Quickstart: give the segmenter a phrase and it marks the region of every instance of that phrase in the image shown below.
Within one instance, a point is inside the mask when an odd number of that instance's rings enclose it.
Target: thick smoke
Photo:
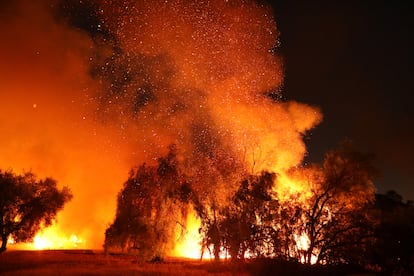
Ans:
[[[79,246],[99,248],[102,244],[105,227],[115,212],[116,194],[126,176],[130,165],[122,161],[122,144],[115,141],[114,131],[95,122],[90,109],[94,104],[89,102],[89,96],[98,84],[90,76],[89,59],[92,55],[94,45],[87,35],[63,24],[57,23],[53,16],[55,7],[47,1],[12,1],[1,6],[0,32],[2,36],[0,46],[0,129],[0,168],[4,170],[11,169],[18,173],[30,170],[40,177],[50,176],[56,179],[60,185],[68,185],[75,196],[58,216],[57,235],[68,240],[72,234],[86,241]]]
[[[314,108],[294,102],[286,103],[275,102],[267,95],[278,92],[283,78],[281,59],[273,53],[278,41],[278,33],[271,9],[265,5],[250,1],[125,1],[120,5],[109,1],[101,1],[101,17],[112,34],[116,34],[116,39],[120,52],[109,58],[102,70],[103,75],[110,76],[108,86],[114,88],[105,99],[108,108],[116,102],[115,107],[122,120],[133,112],[132,133],[127,136],[140,136],[140,148],[151,149],[165,149],[168,144],[175,143],[186,150],[185,156],[198,155],[214,156],[214,152],[221,148],[255,172],[265,169],[275,171],[285,170],[300,163],[305,153],[302,135],[320,120],[321,114]],[[123,70],[112,70],[113,66],[120,59],[125,62]],[[160,156],[159,151],[151,151],[149,155]],[[125,85],[113,85],[119,84],[122,77]],[[119,112],[119,105],[125,107]]]
[[[2,132],[0,139],[0,168],[10,168],[18,172],[30,169],[41,177],[51,176],[72,189],[74,198],[59,216],[58,231],[66,235],[77,234],[86,241],[84,246],[98,248],[102,245],[104,229],[114,216],[116,195],[130,168],[144,162],[150,163],[166,153],[170,144],[176,144],[185,162],[196,164],[207,158],[214,164],[214,160],[225,157],[249,172],[257,173],[263,170],[282,172],[301,163],[306,150],[302,138],[304,133],[320,121],[322,115],[313,107],[294,102],[281,102],[268,95],[278,95],[282,83],[283,71],[281,60],[273,51],[278,43],[278,33],[270,7],[251,1],[87,1],[98,24],[92,25],[74,20],[76,13],[62,19],[58,10],[71,1],[20,1],[0,6],[2,42],[0,46],[0,76],[2,85],[0,93],[0,125]]]

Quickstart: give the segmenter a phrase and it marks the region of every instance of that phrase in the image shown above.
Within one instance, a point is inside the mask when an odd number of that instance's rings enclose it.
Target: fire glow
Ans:
[[[49,228],[44,231],[47,233],[41,233],[35,236],[32,244],[36,250],[51,249],[73,249],[82,248],[83,241],[76,236],[78,235],[72,235],[69,237],[65,237],[57,232],[53,231],[53,229]]]
[[[201,238],[199,230],[201,224],[200,220],[195,213],[191,213],[187,215],[186,225],[186,229],[183,236],[179,235],[176,240],[176,244],[172,253],[172,255],[176,256],[189,258],[194,259],[201,259],[201,254],[202,250],[201,249]]]
[[[53,225],[45,229],[44,229],[37,233],[32,242],[28,243],[17,244],[12,238],[9,238],[8,245],[15,249],[33,250],[70,249],[80,249],[84,248],[85,241],[80,238],[76,234],[72,234],[68,236],[66,233],[59,230],[56,225]]]
[[[99,16],[107,31],[116,36],[116,42],[78,30],[65,21],[56,21],[47,0],[41,5],[19,1],[14,6],[22,16],[6,18],[8,24],[1,27],[5,43],[0,44],[0,59],[11,66],[7,68],[1,67],[0,122],[3,134],[0,138],[0,166],[18,171],[30,169],[41,176],[52,176],[72,189],[74,198],[59,216],[58,224],[37,235],[31,247],[35,249],[78,248],[101,248],[106,225],[112,221],[115,213],[115,198],[130,168],[145,162],[152,163],[166,152],[170,144],[177,145],[188,163],[201,163],[202,157],[210,160],[212,174],[220,170],[214,159],[226,154],[244,172],[259,173],[264,170],[280,173],[278,193],[288,198],[291,190],[300,191],[305,197],[309,189],[304,181],[290,177],[288,170],[301,164],[306,151],[303,139],[304,134],[321,121],[322,116],[318,108],[295,102],[283,102],[268,96],[278,94],[283,78],[281,59],[272,50],[278,42],[278,33],[270,7],[251,1],[191,1],[127,1],[130,5],[115,6],[110,0],[95,1],[99,8]],[[193,211],[187,215],[184,235],[177,234],[171,255],[193,258],[201,258],[200,221]],[[199,186],[217,194],[217,198],[223,198],[233,191],[221,183],[206,183]],[[304,250],[308,242],[304,236],[297,236],[300,245]],[[19,35],[24,28],[25,36]],[[90,68],[96,69],[93,76]],[[123,49],[120,54],[115,48]]]

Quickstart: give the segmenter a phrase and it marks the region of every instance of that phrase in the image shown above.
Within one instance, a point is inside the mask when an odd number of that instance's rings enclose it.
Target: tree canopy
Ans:
[[[124,184],[123,188],[118,195],[116,216],[114,222],[106,229],[105,236],[105,250],[118,249],[130,251],[137,250],[140,256],[146,259],[151,259],[162,258],[164,254],[168,251],[173,244],[175,229],[185,217],[186,205],[191,190],[180,172],[176,157],[176,149],[172,145],[168,154],[164,157],[158,159],[158,164],[151,166],[144,163],[136,169],[131,170],[128,180]]]
[[[16,242],[21,242],[30,241],[41,228],[51,225],[56,216],[57,212],[63,208],[64,204],[73,198],[69,188],[65,187],[58,189],[56,180],[49,178],[38,180],[33,173],[26,173],[22,175],[17,175],[10,171],[0,171],[0,231],[2,242],[0,252],[6,251],[7,243],[10,236]]]
[[[259,174],[251,175],[244,173],[220,173],[211,166],[201,166],[200,174],[185,174],[184,170],[191,172],[194,168],[186,168],[177,157],[177,147],[171,147],[167,156],[159,158],[157,166],[150,166],[143,164],[132,172],[118,196],[118,208],[114,223],[107,229],[105,245],[109,247],[136,248],[141,254],[148,253],[153,256],[164,253],[167,245],[171,243],[174,230],[185,215],[186,207],[191,203],[201,222],[200,229],[203,250],[207,248],[216,260],[222,256],[230,255],[232,259],[267,257],[310,263],[336,264],[341,263],[359,263],[373,240],[373,228],[377,222],[373,209],[375,196],[373,180],[376,175],[371,156],[354,151],[349,145],[345,144],[339,148],[328,152],[323,163],[294,168],[288,172],[293,180],[297,177],[305,188],[306,194],[291,191],[288,198],[278,195],[279,173],[263,171]]]
[[[376,208],[379,213],[380,222],[376,230],[376,242],[373,248],[371,258],[374,264],[382,268],[383,274],[392,275],[412,275],[414,268],[414,241],[412,237],[414,230],[414,206],[412,200],[405,201],[401,195],[392,190],[384,194],[376,194]]]

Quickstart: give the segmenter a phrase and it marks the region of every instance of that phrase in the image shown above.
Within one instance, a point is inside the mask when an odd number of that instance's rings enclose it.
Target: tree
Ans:
[[[195,162],[186,167],[190,173],[189,177],[192,189],[190,201],[201,221],[201,226],[199,230],[202,237],[202,257],[205,249],[214,255],[215,260],[219,260],[220,256],[224,249],[229,249],[224,239],[223,225],[222,223],[226,216],[225,212],[238,188],[241,179],[245,176],[245,171],[241,165],[228,153],[220,149],[216,149],[207,156],[199,156]]]
[[[292,260],[301,261],[303,254],[303,250],[300,238],[304,231],[304,227],[305,223],[303,213],[303,203],[298,193],[291,193],[287,199],[281,200],[279,201],[278,208],[274,210],[276,219],[273,221],[272,226],[274,229],[274,233],[272,236],[272,242],[274,249],[274,257],[288,261]]]
[[[316,262],[333,263],[358,263],[367,247],[367,243],[371,241],[376,220],[373,211],[375,191],[373,180],[378,173],[372,164],[372,156],[354,151],[350,144],[344,144],[337,149],[327,153],[322,167],[315,167],[307,172],[312,194],[304,208],[305,222],[305,232],[309,240],[309,245],[306,250],[305,263],[311,263],[312,257]]]
[[[278,203],[272,190],[275,177],[275,173],[263,172],[259,175],[249,175],[239,181],[239,186],[231,198],[225,205],[219,206],[213,202],[211,205],[203,204],[199,209],[198,213],[201,218],[201,227],[200,232],[203,237],[203,244],[209,249],[211,245],[212,247],[215,260],[219,260],[220,255],[223,251],[230,254],[232,260],[244,259],[246,255],[253,257],[271,256],[274,252],[273,239],[275,232],[272,224],[276,218],[275,216],[278,209]]]
[[[368,248],[374,243],[374,231],[377,224],[377,218],[374,206],[374,190],[373,179],[378,174],[372,163],[372,156],[354,151],[349,143],[327,153],[323,164],[293,168],[288,172],[290,179],[304,185],[302,193],[290,192],[289,196],[280,197],[276,190],[279,183],[275,173],[263,172],[259,175],[247,175],[242,179],[230,200],[220,206],[198,200],[195,205],[202,222],[201,232],[205,246],[212,245],[215,259],[219,259],[219,253],[223,250],[230,253],[232,259],[243,259],[246,254],[251,258],[270,257],[307,263],[342,264],[346,263],[360,265],[367,260]]]
[[[385,194],[376,194],[376,206],[380,216],[380,223],[376,230],[377,241],[372,251],[372,260],[373,264],[381,267],[381,271],[388,275],[409,275],[413,273],[414,269],[414,241],[412,237],[414,230],[414,207],[410,201],[404,201],[402,196],[394,191],[389,191]]]
[[[2,242],[0,252],[5,252],[9,237],[11,237],[17,242],[23,242],[31,240],[36,233],[43,227],[49,226],[56,217],[57,212],[63,208],[64,204],[72,198],[72,194],[68,188],[64,186],[60,191],[57,187],[57,182],[51,178],[47,178],[43,180],[37,180],[35,175],[31,173],[27,173],[23,175],[17,175],[10,171],[0,171],[0,231]]]
[[[272,187],[276,174],[264,172],[260,175],[251,175],[241,181],[239,189],[236,192],[230,205],[224,210],[224,220],[220,223],[222,228],[224,244],[228,247],[231,257],[235,259],[244,259],[246,252],[255,257],[264,256],[268,256],[272,253],[271,236],[275,232],[271,224],[275,219],[275,212],[278,208],[278,203],[272,191]]]
[[[131,171],[128,179],[124,184],[123,188],[118,195],[116,216],[113,223],[108,227],[105,233],[105,250],[120,248],[122,250],[136,250],[141,257],[145,259],[159,259],[172,248],[176,226],[181,225],[186,215],[191,188],[179,168],[176,148],[172,144],[167,155],[158,159],[158,165],[150,166],[144,163],[139,167]]]

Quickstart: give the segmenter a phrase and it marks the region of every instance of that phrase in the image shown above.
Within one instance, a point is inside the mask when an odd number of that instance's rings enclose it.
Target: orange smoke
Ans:
[[[65,239],[75,235],[84,240],[83,247],[101,248],[106,224],[110,222],[115,210],[115,196],[129,169],[120,157],[122,150],[108,128],[103,128],[94,122],[88,101],[88,96],[97,86],[89,76],[89,57],[93,44],[85,34],[58,23],[53,19],[50,6],[44,1],[18,1],[6,5],[1,11],[2,21],[0,28],[2,39],[0,46],[0,133],[0,167],[5,170],[12,169],[17,173],[30,170],[40,177],[50,176],[56,179],[60,185],[68,185],[75,196],[58,216],[58,224],[54,227]]]
[[[257,173],[264,170],[282,173],[300,164],[306,152],[303,135],[322,120],[322,115],[317,108],[295,102],[276,102],[265,95],[268,93],[278,91],[283,79],[281,59],[271,51],[278,41],[278,33],[270,7],[251,1],[197,1],[189,3],[184,1],[129,1],[122,7],[105,0],[101,1],[103,17],[111,30],[118,35],[120,45],[129,57],[138,56],[154,57],[162,55],[164,61],[149,64],[149,78],[153,84],[152,91],[155,100],[151,101],[137,112],[135,119],[140,137],[155,148],[161,144],[164,150],[169,143],[176,143],[189,156],[196,152],[208,155],[218,148],[230,153],[237,160],[245,164],[249,173]],[[134,80],[125,88],[133,90],[142,85],[141,80]],[[127,101],[133,100],[126,92]],[[161,156],[158,151],[154,156]],[[149,122],[143,126],[142,121]]]
[[[271,51],[278,41],[278,33],[270,7],[250,1],[123,1],[122,5],[115,1],[99,0],[98,4],[102,25],[113,35],[116,46],[99,44],[86,32],[74,28],[63,20],[57,22],[53,14],[54,1],[18,1],[1,9],[2,21],[0,30],[3,35],[0,47],[0,79],[1,83],[0,98],[0,168],[10,168],[19,173],[23,170],[31,170],[40,177],[53,176],[62,185],[68,185],[75,196],[59,215],[56,231],[67,237],[74,235],[83,241],[82,247],[101,248],[105,229],[114,217],[116,196],[131,167],[145,161],[150,162],[165,153],[169,144],[177,144],[186,159],[209,156],[218,149],[227,152],[251,174],[266,170],[282,173],[301,163],[306,151],[302,138],[306,132],[321,121],[319,109],[295,102],[277,102],[268,97],[267,93],[279,91],[283,76],[281,59]],[[102,69],[100,77],[92,77],[90,73],[91,65]],[[114,80],[123,79],[122,85],[114,84]],[[118,71],[109,68],[123,68]],[[120,48],[117,54],[114,48]]]
[[[188,150],[188,155],[200,147],[209,150],[209,146],[199,144],[204,143],[216,143],[215,148],[220,147],[235,154],[238,159],[246,163],[251,171],[256,172],[266,169],[273,171],[283,171],[300,163],[306,151],[302,138],[303,134],[321,120],[321,114],[318,109],[297,102],[277,103],[264,95],[279,90],[283,77],[281,59],[271,51],[277,43],[278,33],[270,7],[251,1],[167,1],[126,1],[124,6],[119,6],[110,1],[101,0],[103,19],[119,39],[119,44],[129,57],[140,56],[152,57],[161,56],[165,61],[147,64],[155,100],[141,108],[137,114],[135,122],[149,122],[144,126],[139,124],[139,135],[145,138],[147,144],[154,145],[175,143]],[[191,141],[190,138],[201,134],[194,132],[194,125],[198,125],[214,138],[207,141]],[[133,80],[126,88],[132,90],[142,86],[142,80]],[[128,102],[133,99],[125,93]]]

